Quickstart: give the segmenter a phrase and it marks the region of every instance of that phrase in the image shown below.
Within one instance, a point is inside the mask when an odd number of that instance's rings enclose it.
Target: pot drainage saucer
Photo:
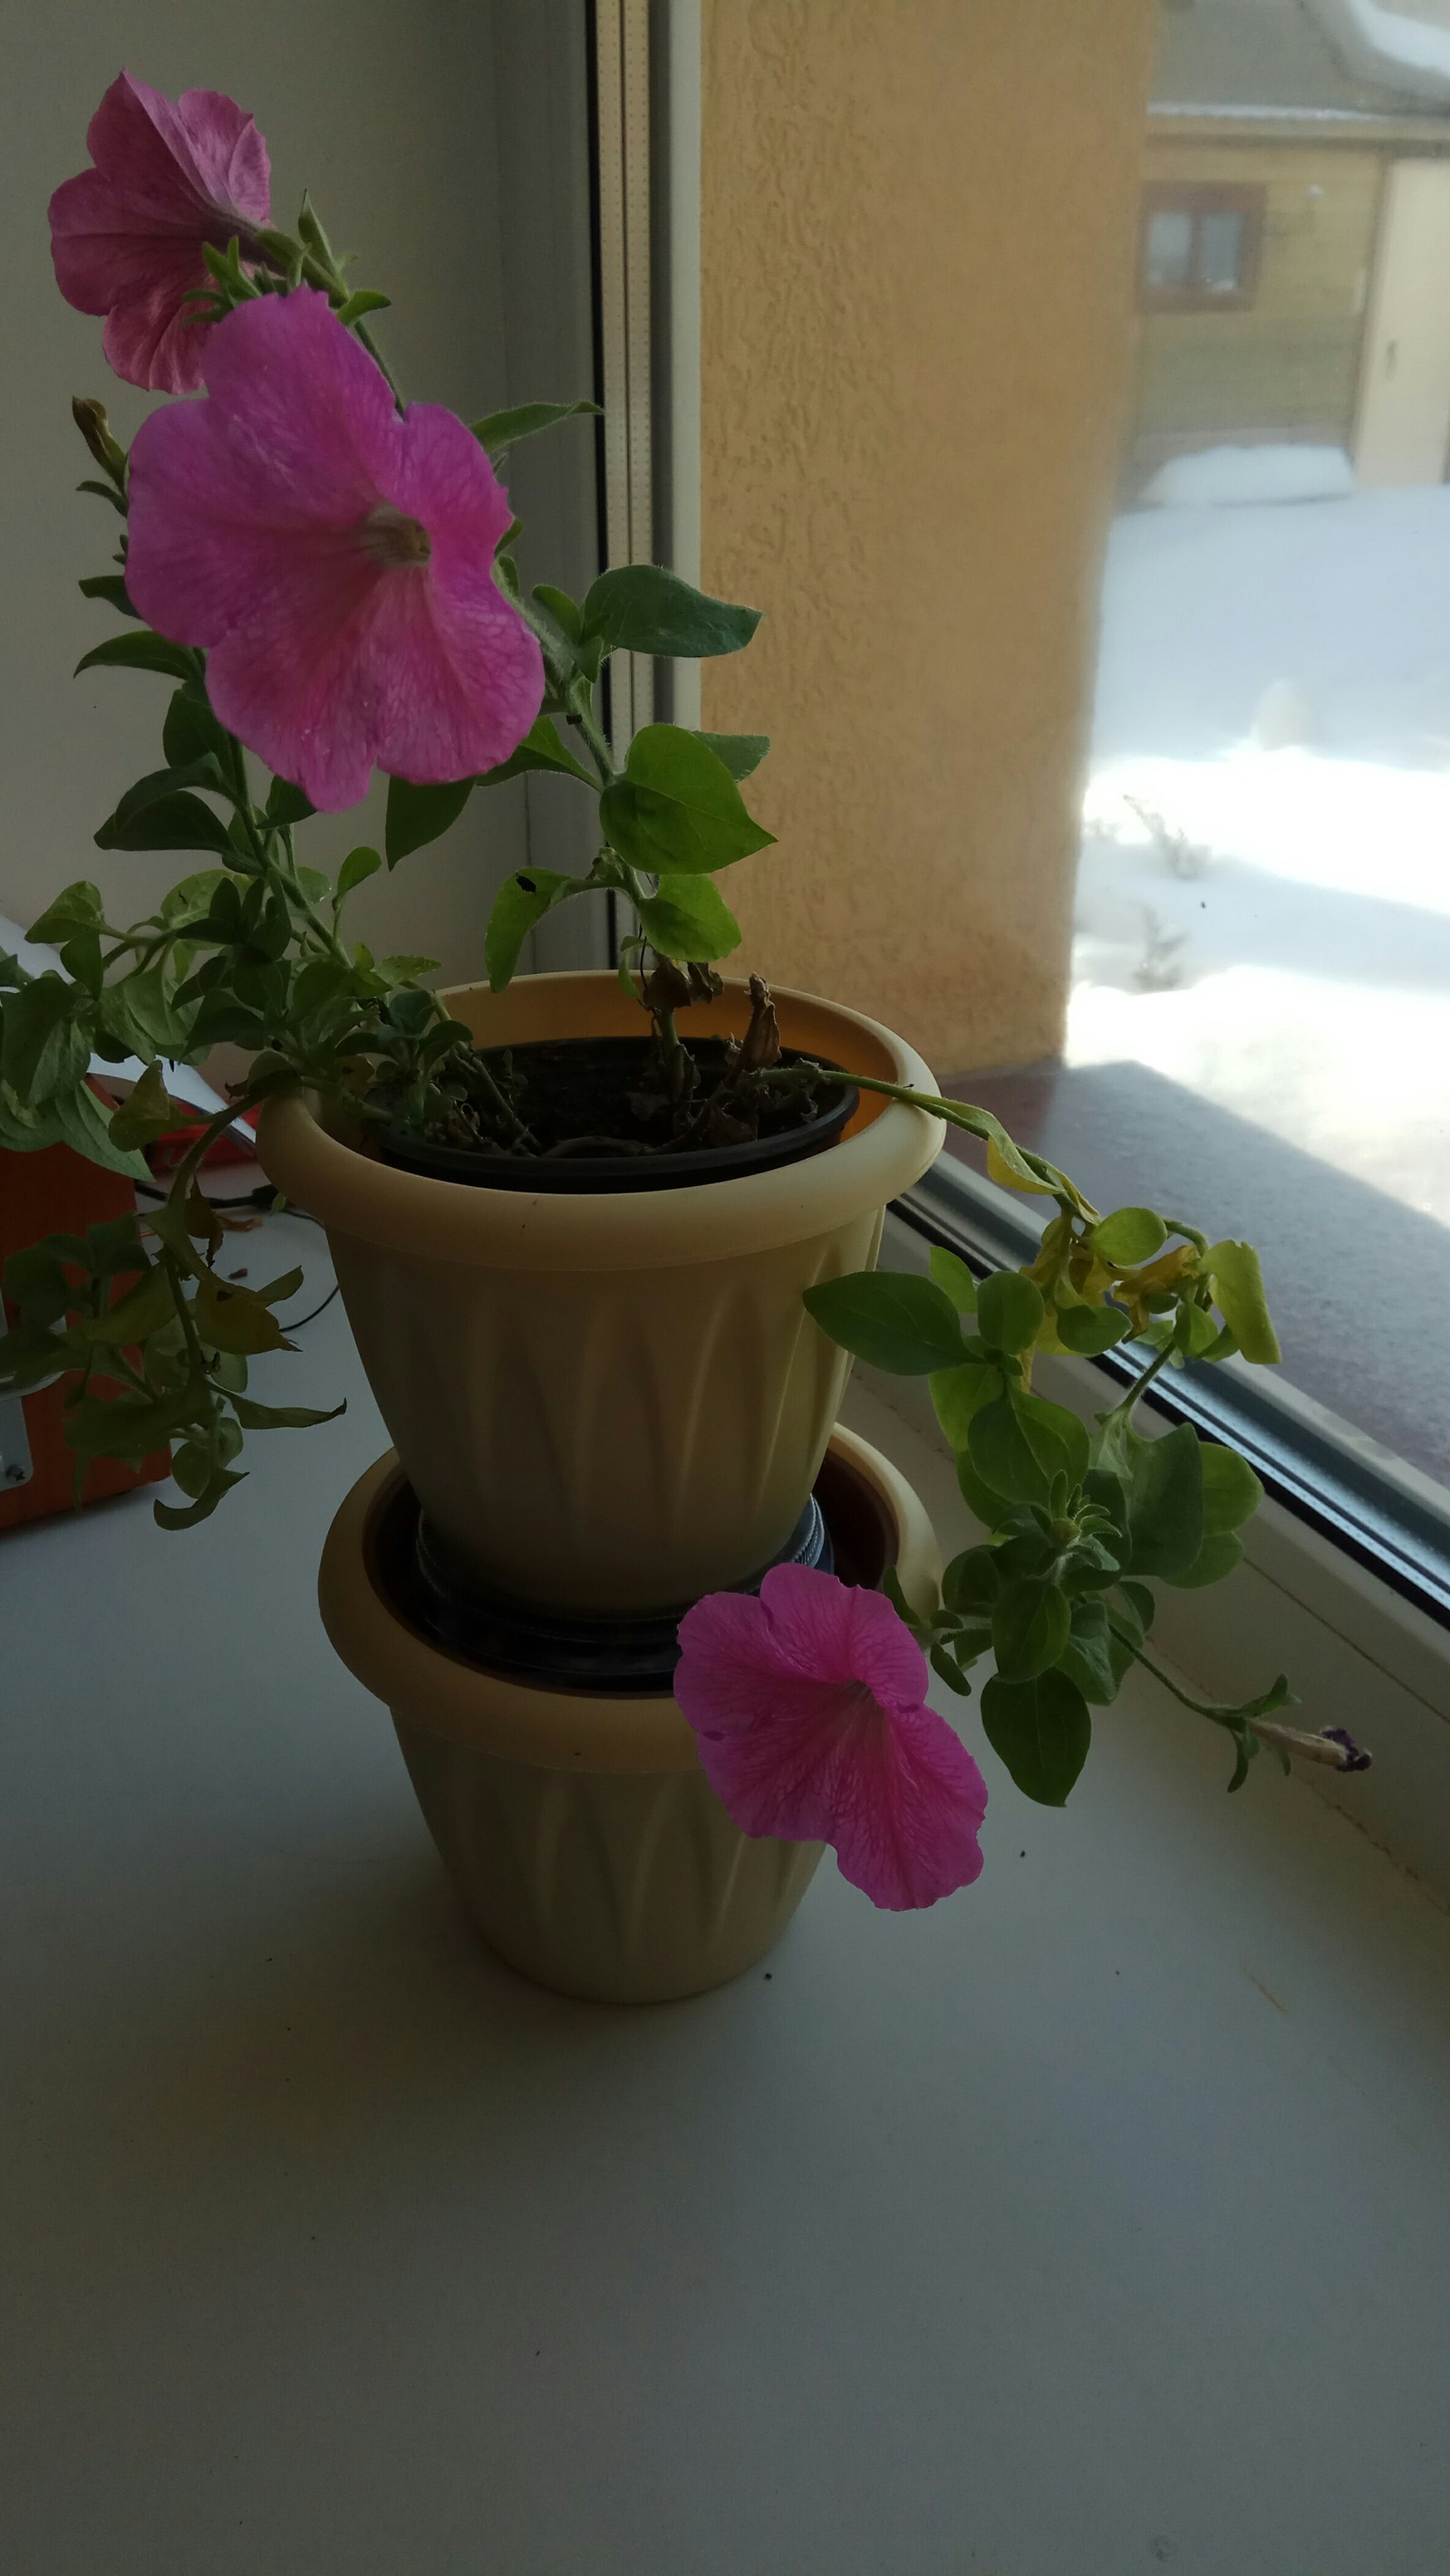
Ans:
[[[637,1696],[670,1692],[678,1654],[678,1623],[689,1603],[641,1617],[571,1616],[492,1593],[462,1566],[427,1521],[410,1486],[401,1477],[378,1517],[374,1532],[375,1576],[384,1598],[414,1629],[462,1660],[482,1670],[548,1689]],[[774,1565],[799,1565],[832,1573],[835,1563],[831,1535],[819,1502],[812,1493],[786,1546],[752,1577],[728,1589],[753,1594]]]

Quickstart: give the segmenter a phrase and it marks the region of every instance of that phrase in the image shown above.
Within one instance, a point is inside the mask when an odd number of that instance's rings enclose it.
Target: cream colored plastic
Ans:
[[[800,1297],[809,1284],[875,1263],[885,1202],[913,1184],[939,1152],[944,1130],[924,1113],[865,1093],[849,1132],[823,1154],[785,1169],[672,1191],[549,1196],[460,1185],[390,1169],[329,1133],[301,1094],[268,1103],[259,1126],[261,1159],[273,1182],[325,1224],[350,1320],[383,1417],[430,1523],[493,1586],[541,1605],[633,1612],[680,1603],[751,1575],[785,1544],[818,1472],[850,1362],[807,1318]],[[565,1035],[638,1033],[640,1013],[611,975],[522,977],[499,997],[476,985],[448,994],[453,1012],[489,1044]],[[784,1041],[883,1079],[934,1090],[932,1073],[900,1038],[857,1014],[806,995],[776,995]],[[689,1016],[692,1034],[743,1032],[749,1008],[740,986]]]
[[[785,1929],[819,1863],[821,1846],[744,1837],[703,1777],[694,1735],[669,1695],[625,1699],[540,1690],[478,1672],[407,1627],[381,1597],[369,1574],[369,1530],[400,1470],[390,1453],[360,1480],[337,1513],[324,1550],[318,1587],[323,1619],[335,1650],[361,1683],[390,1706],[405,1761],[433,1838],[475,1923],[496,1952],[536,1981],[574,1995],[618,2003],[672,2000],[725,1982],[761,1957]],[[909,1599],[921,1599],[940,1577],[934,1538],[920,1499],[868,1443],[838,1427],[831,1449],[877,1498],[895,1534],[897,1572]]]

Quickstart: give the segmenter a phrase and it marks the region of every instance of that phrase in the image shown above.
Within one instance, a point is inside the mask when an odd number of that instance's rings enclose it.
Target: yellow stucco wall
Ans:
[[[776,745],[749,796],[781,845],[734,870],[726,885],[747,931],[742,961],[885,1017],[917,1042],[942,1073],[1048,1054],[1060,1041],[1069,949],[1079,767],[1092,672],[1100,556],[1123,421],[1142,126],[1156,10],[1147,0],[705,0],[702,303],[703,575],[707,588],[763,606],[767,620],[746,655],[704,667],[704,723],[717,729],[768,730]]]
[[[1253,305],[1243,310],[1144,316],[1140,328],[1134,450],[1148,464],[1176,449],[1248,432],[1350,443],[1357,391],[1360,344],[1385,157],[1381,150],[1320,143],[1220,144],[1177,141],[1148,145],[1144,179],[1252,183],[1267,190],[1260,265]]]

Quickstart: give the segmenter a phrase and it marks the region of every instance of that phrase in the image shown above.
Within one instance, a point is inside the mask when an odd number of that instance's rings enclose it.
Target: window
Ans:
[[[1144,311],[1183,311],[1247,307],[1254,299],[1265,195],[1263,186],[1204,183],[1157,183],[1145,189],[1141,233],[1139,303]]]
[[[1450,1265],[1450,495],[1445,479],[1450,362],[1441,319],[1450,292],[1450,119],[1444,153],[1354,170],[1313,138],[1236,147],[1247,174],[1258,160],[1295,219],[1275,236],[1253,334],[1187,330],[1173,315],[1251,296],[1258,261],[1264,188],[1149,179],[1140,223],[1142,320],[1118,508],[1107,547],[1064,1039],[1059,1057],[951,1076],[943,1087],[995,1110],[1016,1137],[1065,1167],[1100,1206],[1188,1197],[1188,1215],[1259,1245],[1283,1347],[1282,1371],[1190,1369],[1170,1382],[1173,1400],[1250,1451],[1284,1497],[1444,1621],[1450,1613],[1450,1369],[1440,1317]],[[1022,1214],[956,1167],[957,1220],[982,1241],[1016,1246]],[[1151,153],[1222,163],[1222,143],[1177,136]],[[954,1183],[944,1159],[934,1212],[942,1225]]]

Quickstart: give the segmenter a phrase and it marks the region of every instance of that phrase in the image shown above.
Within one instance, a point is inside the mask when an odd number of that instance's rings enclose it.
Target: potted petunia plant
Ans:
[[[1258,1484],[1242,1461],[1185,1430],[1141,1440],[1132,1405],[1169,1360],[1277,1357],[1253,1254],[1134,1209],[1106,1217],[981,1110],[945,1100],[907,1042],[846,1007],[721,975],[741,937],[718,877],[771,843],[740,792],[770,744],[659,723],[612,743],[601,708],[612,653],[703,659],[747,646],[758,616],[647,564],[604,571],[579,601],[550,584],[523,593],[503,469],[511,446],[595,409],[588,401],[536,402],[471,423],[401,392],[373,335],[386,296],[353,286],[307,199],[291,234],[272,224],[268,151],[250,115],[215,92],[165,97],[123,73],[90,125],[91,168],[58,188],[49,209],[57,283],[72,305],[105,318],[105,355],[125,381],[169,396],[124,451],[95,399],[73,405],[117,550],[82,590],[123,621],[78,667],[144,670],[166,684],[159,756],[96,831],[103,850],[188,852],[188,873],[144,919],[113,923],[93,882],[68,885],[31,929],[61,961],[39,974],[0,957],[0,1146],[26,1152],[60,1140],[144,1181],[144,1151],[176,1125],[165,1070],[229,1043],[251,1059],[225,1113],[195,1137],[161,1206],[122,1228],[29,1246],[8,1263],[0,1383],[13,1392],[68,1374],[67,1433],[78,1459],[169,1453],[182,1500],[155,1505],[165,1527],[194,1526],[238,1483],[245,1434],[329,1417],[249,1392],[248,1361],[287,1345],[274,1311],[293,1281],[249,1289],[220,1271],[221,1223],[197,1183],[216,1129],[254,1107],[269,1177],[326,1225],[350,1320],[446,1589],[568,1621],[684,1616],[676,1692],[709,1779],[746,1835],[836,1841],[848,1872],[885,1904],[922,1904],[974,1875],[984,1791],[973,1759],[925,1705],[926,1655],[954,1691],[987,1651],[986,1735],[1029,1795],[1060,1801],[1086,1753],[1089,1714],[1147,1654],[1152,1582],[1211,1582],[1229,1570]],[[927,1374],[984,1536],[929,1599],[833,1579],[810,1498],[853,1357]],[[566,776],[597,808],[597,856],[582,876],[519,870],[494,902],[480,984],[436,994],[422,956],[375,957],[347,925],[355,890],[444,834],[471,798],[531,770]],[[873,1277],[884,1207],[930,1163],[949,1124],[985,1142],[994,1175],[1055,1207],[1034,1267],[981,1282],[941,1255],[932,1282]],[[612,895],[628,921],[616,974],[515,976],[530,931],[563,903]],[[1093,1433],[1031,1389],[1034,1353],[1103,1351],[1121,1339],[1146,1345],[1138,1385]],[[330,877],[298,855],[308,818],[357,805],[378,768],[389,776],[384,850],[360,843]],[[1261,1742],[1354,1765],[1349,1739],[1284,1730],[1282,1683],[1254,1704],[1206,1713],[1231,1731],[1241,1772]],[[144,1071],[119,1110],[101,1110],[90,1068],[140,1058]]]

